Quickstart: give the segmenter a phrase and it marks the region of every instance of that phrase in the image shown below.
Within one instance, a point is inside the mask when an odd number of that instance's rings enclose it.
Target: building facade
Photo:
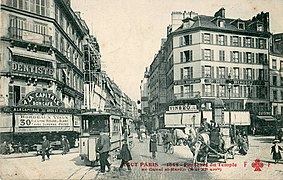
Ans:
[[[277,122],[276,125],[278,127],[283,125],[283,115],[282,117],[283,111],[283,45],[283,35],[281,32],[280,34],[276,34],[272,35],[271,41],[272,43],[270,55],[269,67],[270,71],[270,94],[271,112],[272,116],[274,116]]]
[[[197,105],[198,109],[202,109],[204,113],[205,118],[212,119],[211,113],[215,99],[218,98],[224,102],[224,109],[232,111],[232,113],[249,111],[252,116],[246,118],[245,122],[235,122],[238,118],[232,118],[233,124],[239,124],[243,123],[246,125],[259,126],[258,119],[274,119],[271,116],[269,78],[269,39],[271,34],[269,30],[269,13],[260,13],[248,20],[243,20],[239,18],[227,18],[225,15],[225,9],[221,8],[212,16],[203,15],[193,12],[172,12],[171,17],[171,24],[167,28],[167,39],[164,45],[164,59],[166,63],[166,95],[167,111],[170,106],[187,105]],[[158,72],[150,73],[150,79],[154,79],[154,77]],[[150,90],[150,97],[154,96],[154,90]],[[153,83],[154,85],[159,83]]]
[[[1,2],[1,73],[1,95],[2,99],[1,104],[1,116],[4,119],[1,125],[1,132],[10,134],[12,133],[15,139],[19,133],[32,132],[54,132],[71,133],[75,131],[79,131],[79,117],[75,116],[79,113],[83,100],[83,52],[82,45],[84,37],[88,32],[83,20],[81,20],[71,8],[69,1],[55,1],[51,0],[33,1],[29,0],[25,1],[18,0],[12,1],[5,0]]]
[[[144,73],[143,79],[141,81],[140,89],[141,99],[140,103],[141,105],[140,120],[143,122],[149,122],[149,90],[149,71],[147,67]]]

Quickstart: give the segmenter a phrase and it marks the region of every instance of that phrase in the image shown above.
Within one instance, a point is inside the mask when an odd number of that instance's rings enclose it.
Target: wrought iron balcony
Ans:
[[[174,94],[175,98],[175,100],[179,100],[192,99],[196,99],[200,98],[200,92],[196,91],[198,92],[192,92],[180,93],[176,93]]]
[[[41,34],[24,29],[22,29],[15,27],[9,27],[8,32],[9,30],[9,36],[10,38],[24,41],[29,42],[50,46],[52,42],[52,36]]]

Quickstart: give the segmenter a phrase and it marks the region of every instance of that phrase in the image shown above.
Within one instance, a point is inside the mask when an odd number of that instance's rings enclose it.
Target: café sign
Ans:
[[[190,105],[187,104],[183,105],[179,105],[169,106],[169,111],[183,111],[194,112],[198,111],[198,110],[196,105]]]
[[[63,106],[63,103],[54,93],[46,91],[34,91],[29,93],[20,101],[19,105],[30,106],[35,106],[52,107],[58,107]]]
[[[44,66],[40,66],[36,65],[23,63],[17,62],[12,62],[12,71],[16,72],[20,72],[30,74],[35,74],[49,76],[53,76],[54,72],[54,69],[49,67]]]

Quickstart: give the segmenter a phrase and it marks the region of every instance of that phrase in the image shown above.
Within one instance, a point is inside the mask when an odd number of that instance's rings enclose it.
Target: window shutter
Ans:
[[[255,69],[252,69],[252,80],[255,80]]]
[[[233,72],[234,74],[233,70],[233,66],[232,68],[231,66],[229,71],[232,79],[234,76]]]
[[[217,84],[216,87],[216,97],[219,97],[219,84]]]
[[[268,70],[266,69],[264,69],[264,80],[268,81],[269,80],[268,75]]]
[[[264,54],[265,58],[264,56],[264,63],[265,65],[268,64],[267,54]]]
[[[184,38],[183,40],[184,37],[182,35],[179,39],[179,45],[182,46],[183,46],[183,45],[184,41],[183,43]]]
[[[211,78],[214,78],[214,67],[212,65],[211,70]]]
[[[256,48],[259,48],[259,39],[257,37],[256,42]]]
[[[219,78],[219,67],[216,67],[216,78]]]
[[[202,77],[205,77],[205,68],[206,67],[202,66]]]
[[[191,72],[190,70],[191,76],[190,76],[192,80],[193,78],[193,67],[191,67]]]
[[[21,87],[20,90],[20,96],[21,94],[20,99],[21,99],[25,97],[26,93],[26,87]]]
[[[247,61],[246,52],[243,52],[243,59],[244,59],[243,61],[246,65]]]
[[[228,36],[224,35],[224,44],[226,47],[227,43],[227,37]]]
[[[189,35],[189,43],[191,46],[192,42],[192,35]]]
[[[215,84],[212,84],[211,88],[212,86],[212,97],[216,96],[215,95]]]
[[[256,53],[256,64],[259,64],[259,53]]]
[[[242,70],[242,68],[239,68],[239,79],[243,79]]]
[[[233,46],[233,36],[230,36],[230,46]]]
[[[242,47],[241,41],[241,37],[238,37],[238,46],[241,47]]]
[[[202,33],[202,43],[204,43],[204,33]]]
[[[251,46],[253,49],[254,45],[254,38],[251,38]]]
[[[182,81],[183,77],[183,73],[184,69],[182,67],[180,70],[180,78]]]
[[[202,49],[202,60],[204,60],[204,49]]]
[[[213,41],[213,34],[210,34],[210,44],[214,44]]]
[[[246,80],[247,78],[247,72],[246,68],[243,68],[243,79]]]
[[[256,63],[254,57],[254,53],[251,53],[251,61],[254,65]]]
[[[183,62],[183,58],[184,54],[183,52],[180,52],[180,62],[182,63]]]
[[[228,67],[225,67],[225,78],[228,78]]]
[[[243,90],[242,92],[243,86],[239,86],[239,97],[242,98],[243,96],[242,94]]]
[[[221,57],[223,56],[221,56],[222,54],[221,55],[222,51],[220,50],[219,50],[219,61],[222,61]]]
[[[193,57],[192,55],[193,51],[191,50],[190,49],[189,54],[190,61],[194,61],[193,60],[192,56]]]
[[[239,52],[239,63],[242,63],[242,52]]]
[[[245,41],[247,40],[245,39],[247,38],[243,37],[243,47],[246,47]]]
[[[216,35],[216,44],[220,45],[219,44],[219,35]]]
[[[14,105],[14,100],[13,102],[14,98],[14,86],[10,86],[9,84],[9,97],[8,102],[9,100],[9,105]]]
[[[202,84],[202,95],[200,96],[205,96],[205,84]]]
[[[261,79],[259,77],[259,69],[256,69],[255,74],[256,81],[257,80]]]
[[[211,61],[214,61],[214,50],[211,50]]]
[[[230,51],[230,62],[233,62],[233,53],[234,52]]]

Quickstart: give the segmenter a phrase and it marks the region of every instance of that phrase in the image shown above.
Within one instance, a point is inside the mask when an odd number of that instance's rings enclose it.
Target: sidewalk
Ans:
[[[3,156],[1,153],[0,158],[6,159],[13,158],[21,158],[32,157],[41,156],[39,155],[38,155],[36,151],[31,151],[27,153],[15,153],[4,155]],[[53,150],[51,154],[52,155],[60,155],[62,154],[62,150]],[[68,154],[73,153],[78,153],[79,149],[77,148],[71,148],[69,153],[68,151]]]

